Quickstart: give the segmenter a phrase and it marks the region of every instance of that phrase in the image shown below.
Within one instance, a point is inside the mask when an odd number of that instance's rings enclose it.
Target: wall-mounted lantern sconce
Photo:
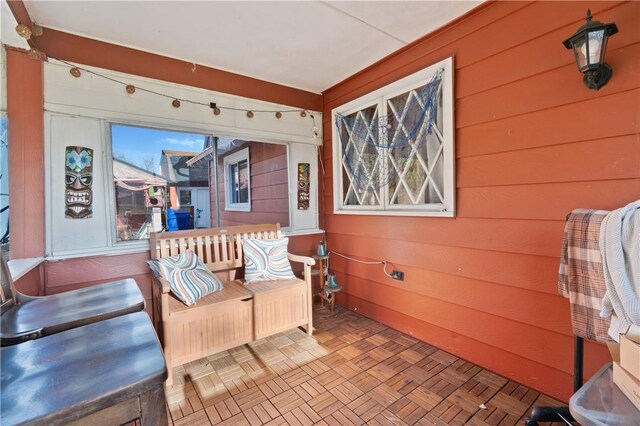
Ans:
[[[568,49],[572,49],[579,71],[584,73],[583,82],[589,89],[598,90],[607,83],[612,74],[612,70],[604,61],[605,54],[608,37],[618,32],[616,23],[604,24],[598,21],[592,21],[591,11],[587,9],[586,23],[578,29],[576,33],[563,42],[564,46]]]

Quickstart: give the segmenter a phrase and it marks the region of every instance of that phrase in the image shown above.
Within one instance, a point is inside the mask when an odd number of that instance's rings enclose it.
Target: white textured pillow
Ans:
[[[264,240],[248,239],[242,241],[245,267],[245,282],[248,283],[281,279],[290,279],[295,278],[290,265],[287,255],[288,238],[287,237],[275,240]]]
[[[156,276],[161,277],[169,281],[171,290],[180,300],[188,306],[192,305],[199,299],[210,293],[224,289],[223,285],[220,281],[202,262],[193,251],[188,250],[176,256],[172,256],[159,259],[152,259],[147,262]]]

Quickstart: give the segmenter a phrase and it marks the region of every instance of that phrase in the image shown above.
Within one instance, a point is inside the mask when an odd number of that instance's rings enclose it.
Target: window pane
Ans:
[[[387,100],[387,117],[386,136],[389,142],[388,168],[389,178],[388,204],[393,205],[422,205],[442,202],[443,183],[442,130],[442,95],[439,82],[432,82]]]
[[[235,204],[239,203],[238,188],[238,183],[239,179],[238,174],[238,163],[234,163],[229,165],[230,187],[231,203]]]
[[[191,205],[191,191],[189,190],[181,190],[180,193],[180,204],[183,205]]]
[[[225,138],[217,138],[218,174],[219,220],[220,226],[266,223],[278,223],[283,227],[289,227],[289,175],[287,149],[287,145]]]
[[[380,205],[380,188],[385,184],[384,177],[381,173],[382,156],[385,149],[379,146],[379,130],[377,104],[340,118],[340,123],[342,162],[344,205]]]
[[[244,160],[238,163],[238,202],[244,203],[248,202],[249,188],[248,163],[246,160]]]
[[[111,130],[112,141],[113,171],[115,190],[116,235],[117,241],[148,239],[150,232],[166,230],[191,229],[195,227],[210,227],[209,178],[209,161],[202,161],[190,166],[187,162],[201,152],[205,144],[205,136],[194,134],[128,126],[112,125]]]

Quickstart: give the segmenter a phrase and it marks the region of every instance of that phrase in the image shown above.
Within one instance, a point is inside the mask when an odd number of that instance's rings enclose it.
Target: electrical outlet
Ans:
[[[403,281],[404,281],[404,272],[397,270],[393,270],[390,275],[392,276],[390,277],[396,280]]]

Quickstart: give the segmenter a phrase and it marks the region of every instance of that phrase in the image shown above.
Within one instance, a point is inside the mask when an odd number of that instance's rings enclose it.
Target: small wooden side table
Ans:
[[[324,306],[325,302],[331,306],[331,311],[335,313],[335,296],[334,292],[325,291],[326,277],[326,273],[328,269],[329,256],[323,256],[313,255],[312,257],[317,261],[315,265],[318,265],[318,270],[313,272],[315,276],[316,271],[319,278],[319,291],[313,296],[320,296],[321,306]]]
[[[26,424],[49,425],[69,424],[78,425],[93,425],[124,424],[136,419],[146,425],[168,425],[164,387],[167,374],[165,360],[158,340],[148,315],[143,312],[137,312],[88,325],[0,349],[0,416],[3,424]]]

